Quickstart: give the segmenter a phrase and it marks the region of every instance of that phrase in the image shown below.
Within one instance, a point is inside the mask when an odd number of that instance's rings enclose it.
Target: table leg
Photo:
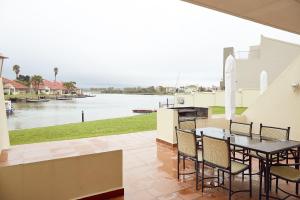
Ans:
[[[295,163],[299,163],[300,150],[300,146],[299,148],[298,146],[295,160]],[[299,185],[300,184],[296,183],[296,193],[298,196],[299,192]],[[297,167],[295,168],[299,170],[299,165],[294,166]]]
[[[266,156],[266,160],[265,175],[265,184],[266,186],[265,190],[266,200],[269,200],[269,196],[270,182],[269,183],[270,179],[269,177],[270,175],[270,166],[269,155],[267,152]]]

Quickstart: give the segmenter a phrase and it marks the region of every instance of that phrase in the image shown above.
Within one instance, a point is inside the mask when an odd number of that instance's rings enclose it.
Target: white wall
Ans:
[[[288,43],[286,42],[273,39],[262,36],[261,39],[261,44],[252,49],[255,56],[250,55],[248,59],[237,59],[237,88],[246,89],[259,89],[260,77],[261,71],[265,70],[268,74],[268,83],[271,84],[286,68],[300,53],[300,46],[295,44]]]
[[[123,159],[122,150],[117,150],[111,151],[58,159],[54,159],[38,162],[34,162],[8,166],[0,166],[0,199],[3,200],[56,200],[77,199],[116,190],[123,188]]]
[[[244,114],[248,121],[253,121],[255,126],[254,132],[258,132],[259,123],[262,123],[266,125],[282,127],[291,127],[291,139],[298,140],[300,141],[300,89],[293,91],[291,84],[300,82],[300,52],[299,55],[286,69],[269,87],[244,113]]]
[[[182,106],[193,106],[199,107],[220,106],[224,106],[225,102],[225,95],[224,91],[217,91],[215,92],[200,92],[192,94],[175,94],[175,107]],[[241,107],[247,107],[254,103],[260,94],[259,90],[241,90],[236,93],[236,106]],[[184,98],[184,104],[179,104],[177,100],[177,98]]]

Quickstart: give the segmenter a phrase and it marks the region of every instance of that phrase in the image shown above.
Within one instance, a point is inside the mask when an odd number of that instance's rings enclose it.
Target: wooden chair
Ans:
[[[270,141],[276,141],[289,140],[290,127],[284,128],[270,126],[266,126],[261,123],[260,126],[259,136],[261,141],[265,140]],[[261,174],[262,177],[264,173],[264,162],[266,158],[266,155],[262,153],[256,152],[250,152],[251,156],[256,158],[259,159],[259,163]],[[289,158],[288,158],[284,156],[290,154],[286,151],[271,156],[271,164],[273,163],[277,163],[285,159],[287,164]],[[272,180],[272,176],[270,176],[270,183]],[[276,182],[278,182],[278,178],[276,178]],[[273,184],[270,184],[270,190],[272,185]]]
[[[230,119],[230,124],[229,128],[230,134],[247,136],[248,137],[252,138],[252,132],[253,122],[248,123],[244,123],[231,120]],[[249,152],[243,148],[239,147],[231,146],[231,151],[235,160],[239,160],[243,162],[244,163],[248,161],[249,161]],[[236,153],[240,153],[242,156],[242,158],[241,159],[236,157]],[[242,173],[242,180],[244,180],[244,173]]]
[[[270,175],[276,177],[276,192],[277,194],[279,189],[281,191],[286,194],[287,194],[287,196],[281,199],[286,199],[290,197],[294,197],[300,199],[300,197],[297,192],[294,194],[288,192],[279,187],[278,183],[278,179],[286,180],[286,181],[295,183],[297,186],[300,182],[300,173],[299,169],[296,169],[295,167],[300,165],[300,163],[287,164],[275,163],[277,164],[273,164],[270,169]],[[260,184],[260,197],[262,196],[261,189],[262,191],[262,184]],[[260,183],[262,182],[262,176],[260,176]],[[278,199],[280,199],[277,197],[273,197]]]
[[[204,190],[204,179],[212,179],[217,178],[218,182],[218,187],[221,187],[229,191],[229,199],[231,199],[232,195],[238,192],[249,192],[250,198],[252,195],[252,189],[251,164],[247,165],[231,159],[231,155],[230,148],[230,138],[225,139],[221,139],[208,136],[202,134],[202,142],[203,148],[202,152],[203,156],[202,173],[202,193]],[[247,170],[249,171],[249,190],[244,190],[232,191],[232,176],[242,173]],[[214,168],[218,168],[218,177],[204,177],[204,165]],[[224,178],[221,184],[220,182],[220,176],[219,171],[227,173],[229,176],[229,187],[225,187]]]
[[[183,121],[179,121],[178,124],[178,128],[182,130],[195,130],[196,128],[196,118],[192,118],[192,119],[185,120]]]
[[[196,188],[198,191],[199,175],[199,164],[202,163],[202,153],[200,149],[198,147],[196,136],[196,132],[194,129],[193,131],[187,130],[177,129],[179,128],[175,127],[176,131],[177,141],[178,152],[177,157],[177,177],[179,181],[180,175],[185,175],[195,173],[196,175]],[[183,161],[183,169],[185,169],[185,160],[188,159],[194,162],[195,164],[195,172],[187,173],[180,173],[180,162],[181,158]]]

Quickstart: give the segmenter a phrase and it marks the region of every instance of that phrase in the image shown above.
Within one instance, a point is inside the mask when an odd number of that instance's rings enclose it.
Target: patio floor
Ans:
[[[143,132],[137,133],[90,138],[52,142],[13,146],[9,151],[8,162],[1,162],[0,166],[18,164],[46,160],[87,154],[116,149],[123,149],[124,171],[124,185],[125,193],[124,197],[114,198],[114,200],[126,199],[131,200],[146,200],[150,199],[165,200],[183,200],[206,199],[227,199],[228,196],[226,191],[220,188],[206,189],[204,193],[195,190],[195,184],[194,175],[187,176],[179,181],[177,179],[177,156],[176,149],[173,149],[163,144],[156,142],[156,132]],[[235,176],[233,183],[235,189],[248,187],[248,178],[243,182],[240,176]],[[258,199],[258,176],[253,176],[253,199]],[[239,193],[233,196],[233,199],[250,199],[248,193]],[[287,188],[291,191],[294,191],[294,184],[288,184],[281,182],[282,187]],[[212,173],[212,170],[207,169],[207,173]]]

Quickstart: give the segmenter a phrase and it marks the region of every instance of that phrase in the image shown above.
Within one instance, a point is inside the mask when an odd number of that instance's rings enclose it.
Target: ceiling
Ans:
[[[182,0],[184,1],[215,10],[259,23],[287,31],[298,34],[300,34],[300,0]]]

